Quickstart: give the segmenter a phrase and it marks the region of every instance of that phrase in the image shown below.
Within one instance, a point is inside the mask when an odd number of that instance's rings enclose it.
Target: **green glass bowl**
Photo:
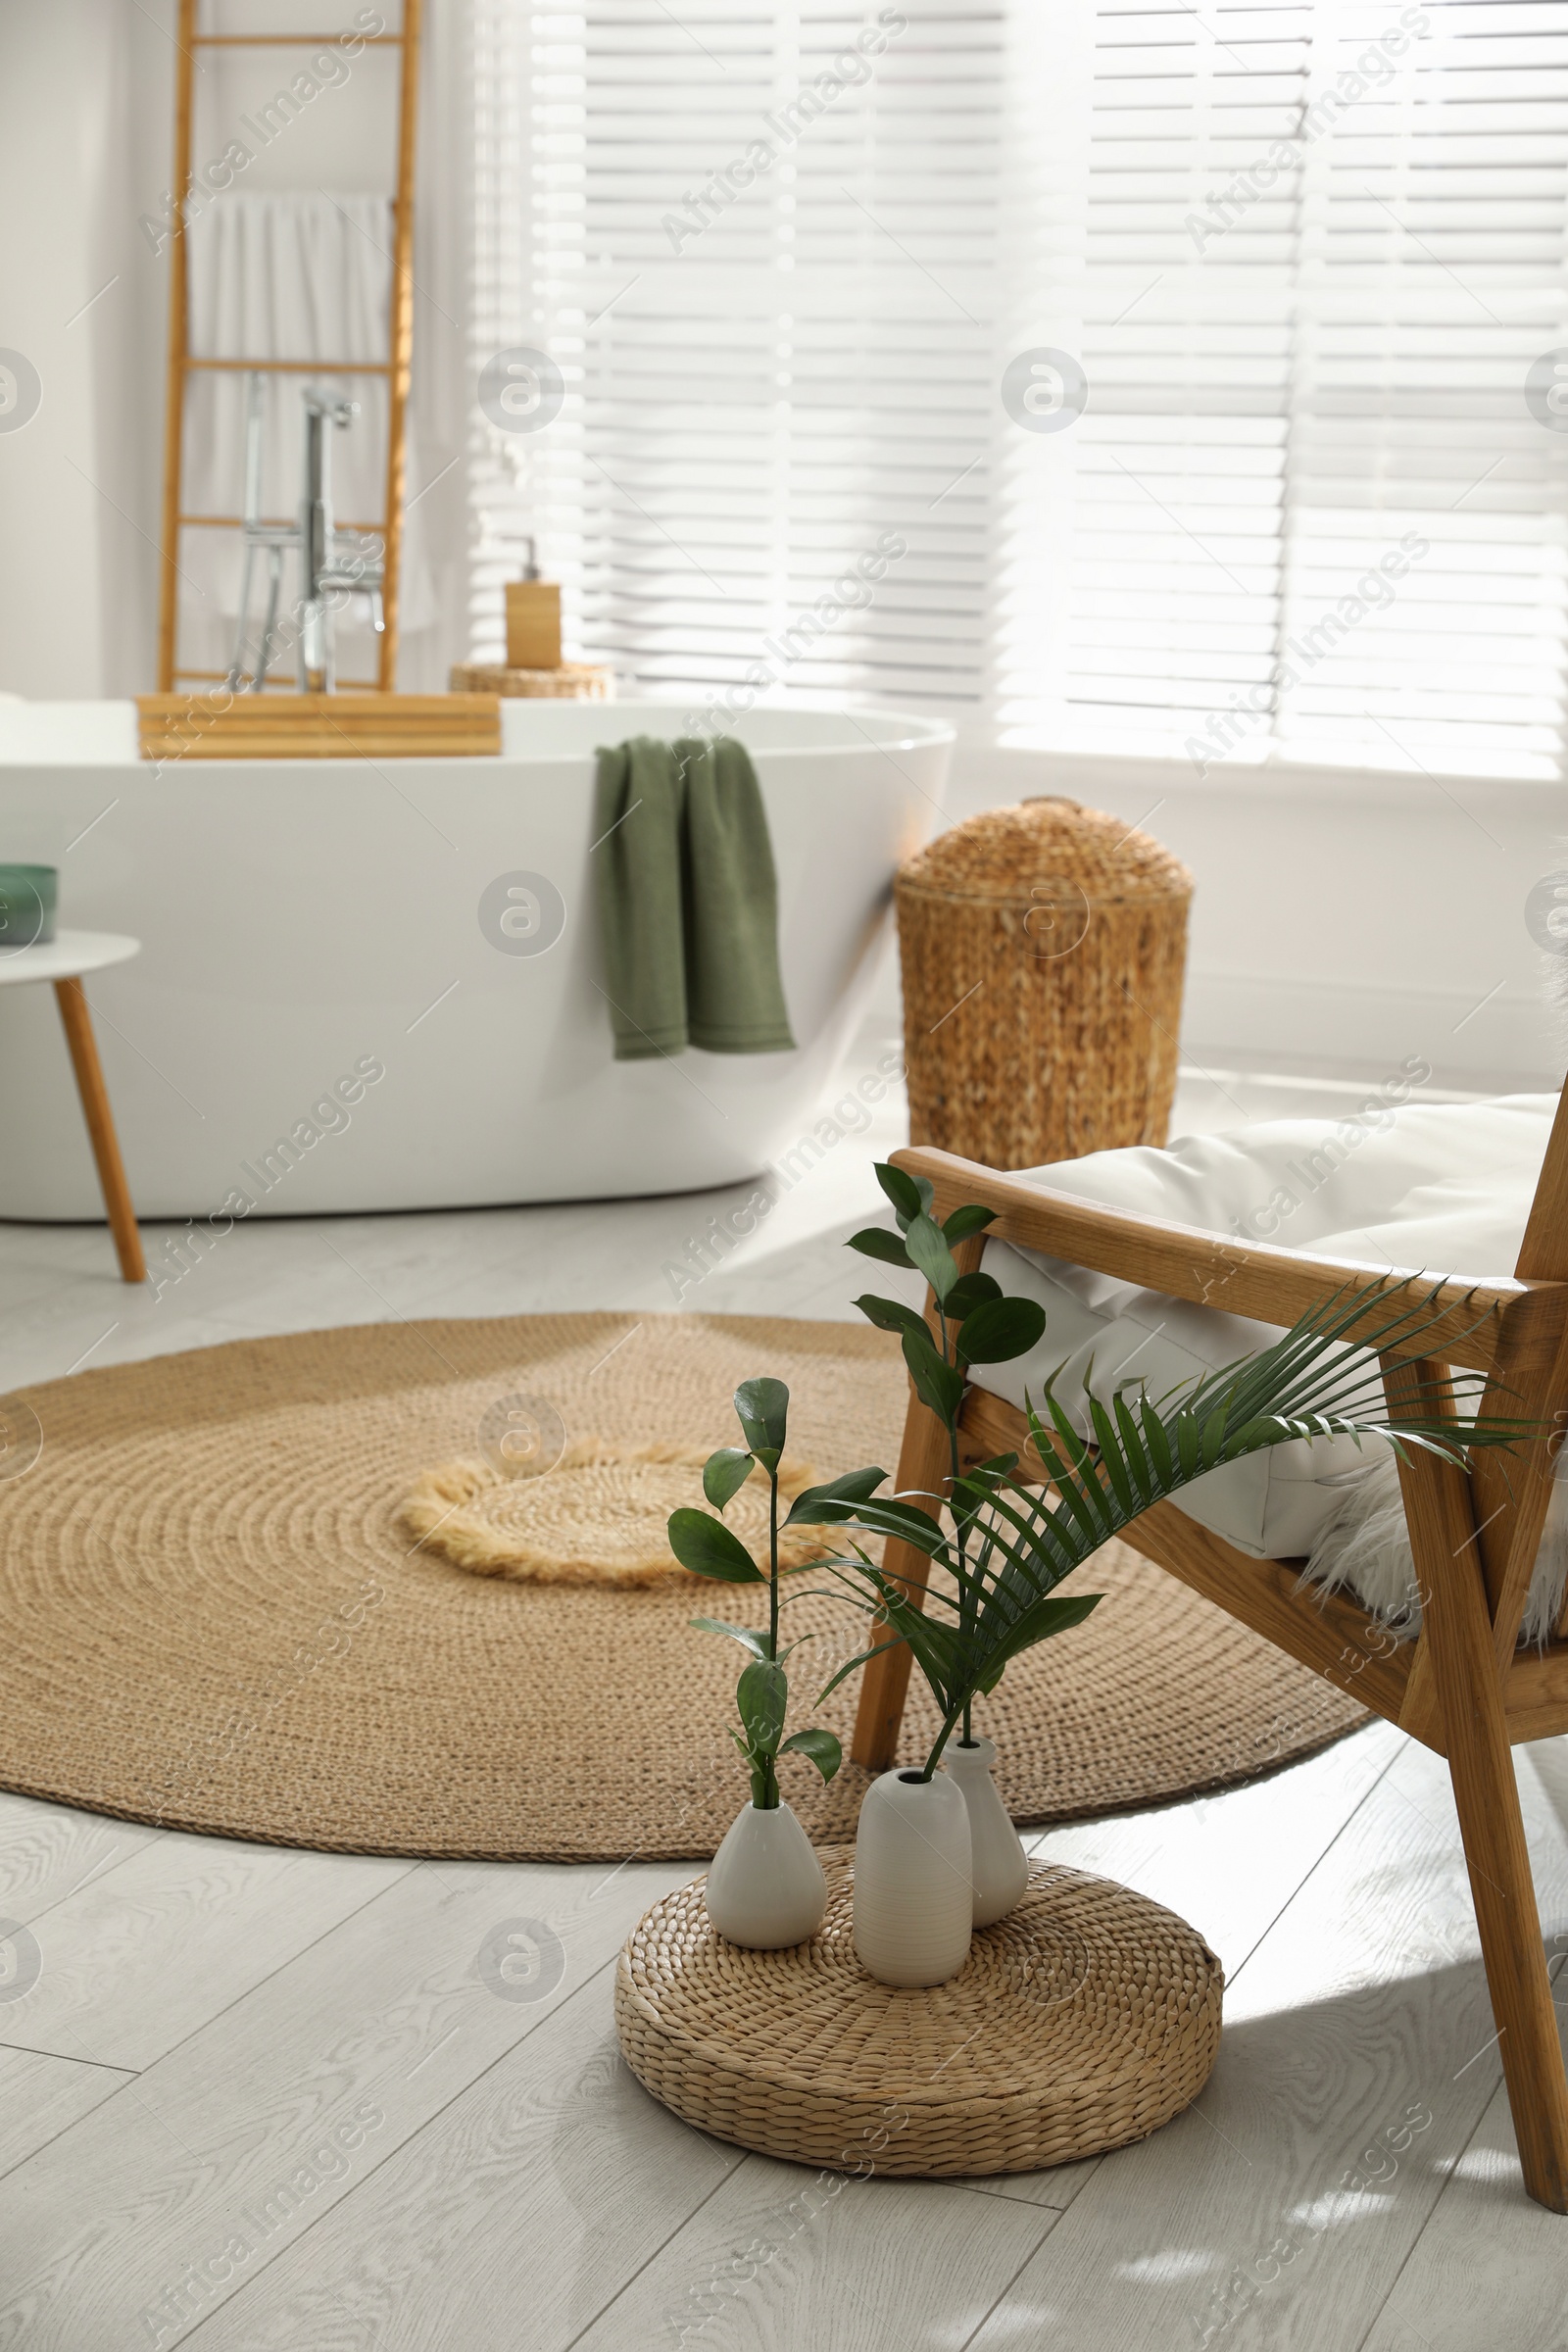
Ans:
[[[45,865],[0,863],[0,955],[14,953],[30,946],[52,942],[56,934],[58,869]]]

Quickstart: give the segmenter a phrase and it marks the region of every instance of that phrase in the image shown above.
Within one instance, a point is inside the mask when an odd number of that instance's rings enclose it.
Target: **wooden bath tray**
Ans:
[[[501,749],[500,707],[495,695],[264,694],[159,694],[137,697],[140,751],[142,759],[354,759],[498,756]]]

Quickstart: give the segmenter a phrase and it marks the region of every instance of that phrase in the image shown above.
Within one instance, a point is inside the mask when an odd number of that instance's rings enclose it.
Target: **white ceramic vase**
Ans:
[[[826,1882],[817,1856],[792,1808],[784,1801],[764,1811],[750,1802],[731,1825],[707,1875],[705,1900],[713,1929],[731,1942],[754,1949],[778,1949],[804,1941],[821,1926],[826,1906]]]
[[[951,1740],[944,1754],[946,1769],[961,1790],[967,1809],[971,1840],[973,1904],[972,1924],[975,1929],[991,1926],[1013,1908],[1028,1887],[1028,1858],[998,1791],[993,1775],[996,1752],[995,1742],[980,1738],[968,1746]]]
[[[906,1987],[929,1986],[945,1982],[961,1968],[969,1949],[972,1904],[970,1830],[967,1807],[957,1783],[940,1770],[927,1783],[913,1770],[888,1772],[872,1784],[861,1804],[857,1838],[854,1888],[854,1938],[858,1957],[870,1974],[885,1984]]]

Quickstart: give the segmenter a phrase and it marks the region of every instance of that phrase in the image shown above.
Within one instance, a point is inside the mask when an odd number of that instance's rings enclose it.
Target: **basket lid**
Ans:
[[[899,886],[959,899],[1005,902],[1028,901],[1037,885],[1052,880],[1072,882],[1092,905],[1190,898],[1193,886],[1191,873],[1168,850],[1120,818],[1063,798],[1040,798],[980,812],[936,838],[905,864],[898,877]]]

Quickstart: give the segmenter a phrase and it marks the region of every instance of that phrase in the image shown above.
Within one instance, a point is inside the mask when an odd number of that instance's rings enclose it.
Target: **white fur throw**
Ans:
[[[1414,1638],[1421,1629],[1421,1605],[1396,1462],[1392,1449],[1381,1446],[1366,1467],[1345,1479],[1343,1499],[1312,1546],[1301,1580],[1328,1592],[1349,1590],[1363,1602],[1374,1617],[1401,1640]],[[1519,1640],[1543,1646],[1550,1637],[1568,1582],[1568,1476],[1556,1476],[1529,1592]]]
[[[1336,1125],[1317,1120],[1256,1121],[1239,1132],[1177,1139],[1167,1149],[1122,1148],[1025,1172],[1022,1179],[1081,1200],[1131,1210],[1220,1236],[1236,1233],[1280,1244],[1305,1256],[1483,1278],[1514,1266],[1557,1102],[1553,1096],[1514,1097],[1472,1104],[1416,1100],[1433,1073],[1425,1062],[1410,1061]],[[1345,1439],[1295,1442],[1259,1451],[1194,1483],[1177,1506],[1239,1549],[1256,1558],[1307,1560],[1306,1578],[1329,1589],[1349,1587],[1391,1630],[1413,1635],[1421,1618],[1393,1453]],[[1199,1304],[997,1242],[985,1261],[1006,1292],[1034,1298],[1046,1309],[1047,1331],[1038,1348],[1011,1364],[975,1367],[976,1381],[1017,1406],[1054,1377],[1064,1402],[1083,1388],[1105,1403],[1126,1387],[1156,1396],[1271,1343],[1278,1330],[1229,1312],[1223,1278]],[[1568,1494],[1558,1482],[1538,1561],[1521,1638],[1544,1642],[1559,1607],[1568,1566]]]

